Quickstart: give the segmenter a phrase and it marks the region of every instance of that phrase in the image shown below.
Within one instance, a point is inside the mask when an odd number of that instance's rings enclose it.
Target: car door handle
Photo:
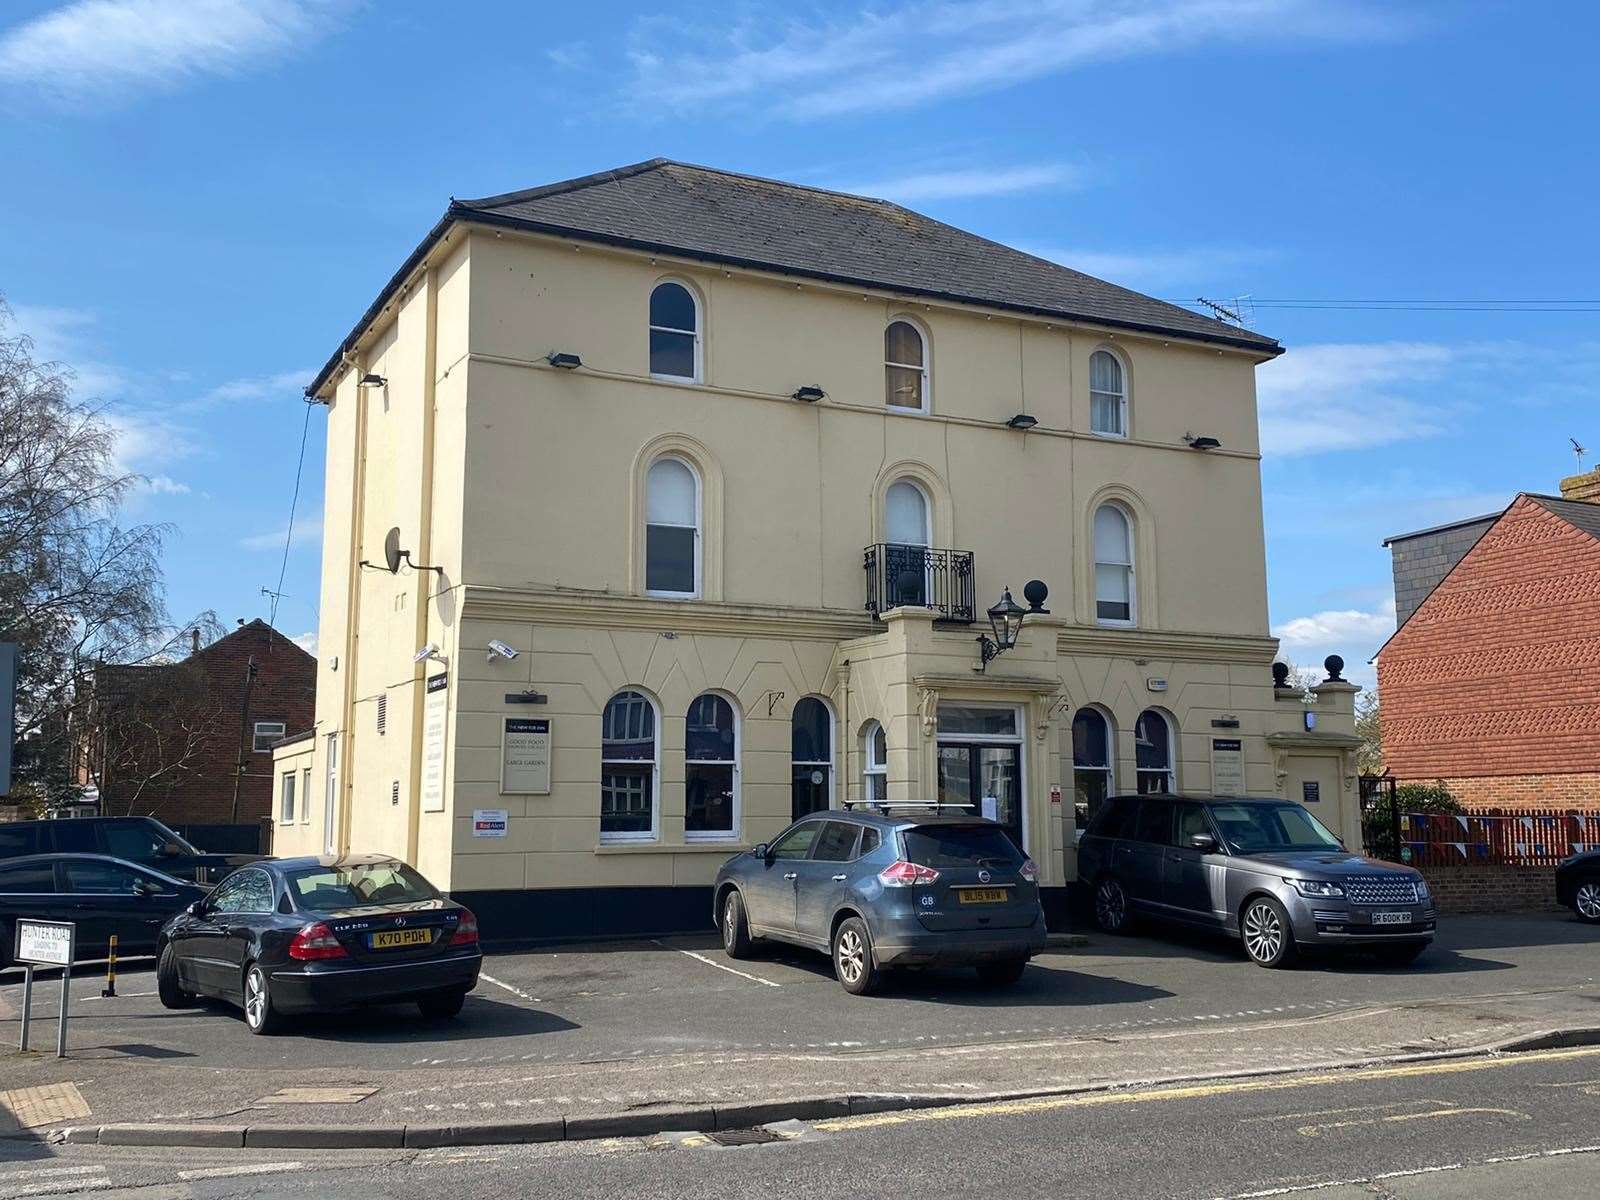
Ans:
[[[831,877],[833,882],[845,882],[848,878],[847,874],[836,874]]]
[[[785,873],[783,877],[786,881],[792,881],[798,879],[798,874],[795,872]]]

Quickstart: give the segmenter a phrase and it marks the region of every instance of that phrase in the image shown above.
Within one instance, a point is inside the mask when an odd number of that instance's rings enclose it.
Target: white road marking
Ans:
[[[157,991],[152,991],[120,992],[114,997],[107,997],[99,995],[92,995],[81,997],[86,1001],[97,1001],[109,999],[114,999],[148,997],[157,995]]]
[[[783,986],[775,982],[761,978],[736,969],[693,951],[680,948],[668,947],[661,941],[652,939],[655,944],[667,949],[672,949],[678,952],[704,964],[729,973],[752,982],[775,988]]]
[[[305,1165],[297,1160],[289,1162],[274,1162],[228,1167],[204,1168],[181,1170],[177,1173],[180,1180],[193,1181],[259,1175],[300,1170]]]
[[[503,989],[523,1000],[532,1003],[540,1003],[539,999],[512,985],[480,971],[479,979]]]
[[[1370,1185],[1390,1180],[1461,1171],[1477,1166],[1506,1164],[1600,1152],[1600,1145],[1588,1145],[1511,1155],[1490,1157],[1473,1162],[1467,1161],[1435,1166],[1393,1171],[1369,1176],[1279,1187],[1221,1197],[1217,1200],[1266,1200],[1266,1198],[1314,1192],[1336,1188]]]
[[[107,1168],[102,1165],[50,1167],[0,1171],[0,1187],[4,1187],[13,1181],[46,1177],[58,1177],[103,1174]]]

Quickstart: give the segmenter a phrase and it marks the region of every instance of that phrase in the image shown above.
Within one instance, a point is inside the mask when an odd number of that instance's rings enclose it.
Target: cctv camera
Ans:
[[[428,659],[435,657],[438,653],[438,648],[435,643],[429,642],[417,651],[413,658],[413,663],[420,663]]]
[[[509,660],[515,659],[519,655],[519,651],[504,642],[497,639],[491,639],[488,643],[488,660],[492,661],[497,657]]]

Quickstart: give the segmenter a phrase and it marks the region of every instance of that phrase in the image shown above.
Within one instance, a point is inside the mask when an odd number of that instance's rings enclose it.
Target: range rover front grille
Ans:
[[[1345,881],[1346,896],[1351,903],[1368,905],[1375,904],[1414,904],[1418,901],[1415,884],[1411,879],[1400,876],[1378,875],[1348,876]]]

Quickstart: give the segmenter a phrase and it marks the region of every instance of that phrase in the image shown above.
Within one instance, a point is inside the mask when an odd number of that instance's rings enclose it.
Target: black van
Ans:
[[[259,859],[258,855],[231,855],[203,853],[156,819],[146,816],[98,817],[0,823],[0,861],[29,855],[59,853],[82,853],[106,855],[149,867],[176,878],[212,883],[237,867]]]

